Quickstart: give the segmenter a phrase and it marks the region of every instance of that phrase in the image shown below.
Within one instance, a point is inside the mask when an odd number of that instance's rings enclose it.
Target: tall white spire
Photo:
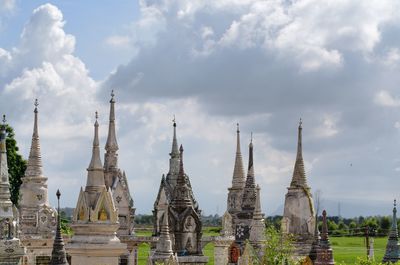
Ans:
[[[167,182],[173,187],[175,187],[177,180],[177,179],[179,172],[180,156],[180,152],[178,148],[177,134],[176,131],[177,125],[176,120],[174,114],[173,123],[173,135],[172,146],[170,154],[169,165],[169,171],[166,178]]]
[[[165,211],[163,217],[162,223],[161,226],[160,235],[159,239],[157,243],[157,247],[155,253],[156,256],[167,256],[168,259],[170,255],[173,255],[172,246],[172,242],[170,236],[169,228],[168,211]]]
[[[253,156],[253,148],[252,137],[249,146],[249,152],[248,171],[245,186],[243,191],[242,206],[242,210],[247,211],[254,211],[255,207],[256,193],[256,188],[254,171]]]
[[[237,132],[236,139],[236,152],[234,169],[233,173],[232,186],[234,188],[244,188],[245,184],[245,175],[242,158],[240,143],[240,136],[239,123],[237,123],[237,129],[236,134]]]
[[[113,90],[111,93],[110,105],[109,124],[108,131],[108,135],[105,147],[106,152],[105,159],[105,168],[108,169],[113,168],[117,168],[118,166],[118,156],[116,152],[117,152],[119,148],[118,145],[116,137],[115,122],[115,101],[114,97],[115,95]]]
[[[32,139],[30,152],[27,164],[27,168],[25,172],[25,177],[30,177],[28,178],[37,177],[43,177],[42,164],[41,158],[40,143],[38,129],[38,106],[39,104],[37,99],[36,98],[34,105],[35,106],[34,113],[34,123]]]
[[[293,187],[299,187],[308,188],[305,171],[303,158],[302,153],[302,122],[301,118],[299,123],[298,130],[298,140],[297,151],[296,160],[294,168],[292,180],[290,186]]]
[[[3,117],[3,124],[1,125],[0,132],[0,204],[4,207],[6,203],[9,206],[13,205],[12,204],[10,197],[10,192],[9,175],[7,161],[6,138],[6,119],[4,114]],[[12,211],[10,211],[9,214],[12,218]],[[1,214],[1,209],[0,212]]]
[[[104,187],[105,185],[104,179],[104,175],[102,163],[100,157],[99,139],[98,134],[98,129],[99,125],[97,120],[98,118],[98,114],[96,110],[95,116],[96,120],[94,124],[94,137],[92,151],[92,156],[91,161],[87,170],[88,172],[86,188],[86,190],[90,189],[90,187]]]

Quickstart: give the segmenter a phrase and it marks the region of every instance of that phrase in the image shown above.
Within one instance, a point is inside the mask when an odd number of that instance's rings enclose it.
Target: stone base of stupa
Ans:
[[[31,236],[24,236],[24,238],[21,238],[21,243],[26,249],[26,254],[24,258],[24,265],[33,265],[45,263],[50,261],[52,252],[54,239],[50,237],[51,238],[43,238]]]
[[[293,243],[294,250],[293,252],[293,256],[298,259],[304,259],[304,258],[309,256],[312,249],[312,245],[315,239],[312,237],[304,237],[300,238],[296,238]]]
[[[151,264],[155,265],[158,264],[178,265],[178,260],[176,256],[177,255],[169,254],[161,254],[153,253],[153,255],[151,255],[150,260]]]
[[[120,257],[126,253],[127,248],[125,244],[118,242],[111,242],[107,244],[83,243],[73,242],[67,245],[66,249],[68,253],[71,257],[71,264],[88,265],[118,265]]]
[[[12,238],[14,239],[4,240],[0,240],[0,265],[15,265],[22,264],[23,258],[26,252],[26,250],[21,244],[20,240],[16,238]]]

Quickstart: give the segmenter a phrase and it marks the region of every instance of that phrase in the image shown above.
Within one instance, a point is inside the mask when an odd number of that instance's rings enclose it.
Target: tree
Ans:
[[[22,183],[22,177],[26,169],[26,165],[27,163],[25,159],[18,153],[19,149],[16,142],[15,138],[15,134],[12,127],[8,126],[6,128],[7,135],[6,142],[7,156],[8,164],[8,168],[10,176],[10,186],[11,200],[15,206],[18,206],[19,194],[19,189]]]
[[[286,235],[281,233],[272,226],[266,229],[266,235],[267,241],[265,245],[264,253],[261,264],[275,265],[276,264],[294,264],[294,260],[292,258],[294,248],[293,243],[293,239],[290,235]]]

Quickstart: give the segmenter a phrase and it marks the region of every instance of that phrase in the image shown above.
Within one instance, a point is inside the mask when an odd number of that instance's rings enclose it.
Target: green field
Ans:
[[[366,254],[365,239],[362,237],[331,237],[330,240],[332,247],[334,251],[334,259],[337,264],[344,264],[349,265],[354,264],[358,257],[365,258]],[[381,238],[374,238],[374,245],[375,261],[381,261],[385,251],[385,247],[387,242],[387,237]],[[150,247],[146,244],[142,244],[139,248],[138,257],[139,261],[139,265],[146,265],[149,253]],[[203,250],[204,254],[210,258],[208,264],[213,265],[214,263],[214,245],[210,243]],[[214,236],[218,235],[215,229],[206,227],[203,231],[203,236]],[[138,231],[135,233],[139,236],[150,236],[152,232],[144,231]]]
[[[358,257],[366,258],[365,238],[361,237],[331,237],[330,240],[332,247],[334,251],[334,260],[338,263],[354,264]],[[385,247],[387,242],[387,237],[382,237],[380,238],[374,238],[374,252],[376,261],[381,261],[383,257],[385,251]]]

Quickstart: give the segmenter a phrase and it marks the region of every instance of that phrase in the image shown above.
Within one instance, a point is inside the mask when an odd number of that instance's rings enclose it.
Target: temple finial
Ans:
[[[58,214],[60,214],[60,198],[61,194],[59,190],[60,189],[57,189],[56,196],[57,196],[58,204]]]
[[[240,130],[239,123],[237,123],[236,138],[236,152],[234,168],[233,175],[232,183],[232,187],[240,188],[244,188],[245,184],[245,174],[243,164],[241,151],[240,144]]]
[[[112,100],[114,98],[115,94],[114,95],[114,90],[112,90],[111,93]]]
[[[95,118],[97,122],[98,119],[98,111],[95,111]]]
[[[394,200],[394,207],[396,207],[396,202],[397,202],[395,198]]]
[[[2,120],[4,126],[6,123],[6,115],[3,114],[3,119]]]
[[[173,117],[173,121],[172,119],[173,125],[175,128],[176,126],[176,118],[174,113]]]
[[[253,139],[253,132],[251,132],[251,137],[250,142],[252,145]]]
[[[298,133],[297,152],[293,175],[292,179],[291,186],[299,186],[303,187],[308,188],[306,177],[305,173],[304,164],[302,153],[302,120],[301,118],[299,122]]]
[[[39,106],[38,100],[36,97],[34,104],[35,107],[34,112],[37,113],[38,111],[37,107]]]

